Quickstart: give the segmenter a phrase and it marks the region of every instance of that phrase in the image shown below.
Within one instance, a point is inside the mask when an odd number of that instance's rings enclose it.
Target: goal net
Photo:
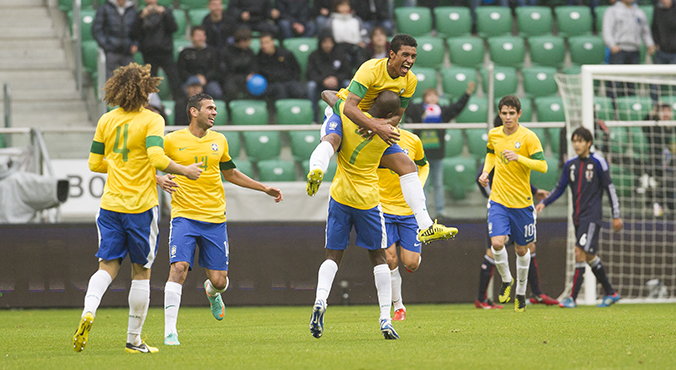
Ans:
[[[612,284],[624,302],[659,302],[676,301],[676,157],[676,114],[676,65],[584,65],[579,75],[556,75],[564,103],[569,158],[575,155],[570,142],[570,133],[581,125],[591,130],[595,137],[594,150],[607,160],[619,200],[624,229],[618,233],[613,233],[609,201],[604,193],[604,218],[599,240],[599,254]],[[570,295],[575,267],[574,247],[575,243],[571,196],[569,192],[569,210],[566,267],[566,287],[560,298]],[[584,285],[578,297],[578,304],[595,304],[604,293],[588,266]]]

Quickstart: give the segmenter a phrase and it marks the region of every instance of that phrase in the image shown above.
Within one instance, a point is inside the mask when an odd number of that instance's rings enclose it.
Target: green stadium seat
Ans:
[[[177,61],[180,53],[184,48],[190,45],[192,45],[192,41],[191,41],[184,38],[182,39],[174,39],[173,44],[174,45],[173,52],[174,60]]]
[[[98,48],[97,42],[93,40],[87,41],[82,41],[82,59],[83,65],[86,71],[91,74],[97,70]]]
[[[561,148],[560,147],[560,136],[562,129],[560,128],[547,128],[547,133],[549,137],[549,141],[550,147],[553,153],[556,154],[560,153]],[[563,148],[564,151],[568,149],[564,148]]]
[[[465,133],[467,137],[468,147],[469,152],[475,159],[484,160],[487,150],[488,132],[482,128],[476,129],[466,129]]]
[[[178,30],[173,34],[173,39],[185,39],[187,36],[187,20],[185,11],[180,9],[173,9],[172,12],[178,26]]]
[[[562,69],[562,73],[568,75],[577,75],[581,73],[581,66],[579,65],[572,65],[574,66],[567,67]]]
[[[646,115],[651,111],[653,104],[650,97],[638,96],[625,96],[616,98],[617,109],[618,109],[619,120],[626,121],[636,121],[643,120]]]
[[[597,33],[602,36],[603,22],[603,17],[605,13],[605,11],[611,6],[607,5],[599,5],[594,8],[595,21],[595,25]]]
[[[533,98],[537,96],[548,96],[557,94],[558,90],[558,86],[554,77],[557,72],[556,68],[550,67],[532,67],[530,68],[524,68],[522,71],[524,91],[528,97]]]
[[[428,88],[432,88],[436,89],[438,84],[437,74],[435,69],[431,68],[418,67],[414,65],[412,70],[416,76],[418,80],[416,90],[412,98],[422,97],[424,92]]]
[[[500,36],[510,34],[512,29],[512,17],[510,8],[498,6],[482,6],[475,9],[476,15],[476,23],[479,36],[486,38],[489,37]]]
[[[516,69],[512,67],[504,67],[496,66],[494,69],[494,96],[499,97],[504,97],[504,96],[516,93],[518,85],[518,78]],[[483,91],[488,91],[488,72],[485,68],[481,69],[482,83]]]
[[[477,68],[483,65],[485,50],[483,40],[477,37],[459,37],[457,38],[450,38],[446,40],[449,47],[449,55],[450,61],[453,67],[464,67]]]
[[[179,0],[179,4],[182,9],[187,9],[185,10],[201,8],[206,8],[209,0]]]
[[[444,158],[443,161],[443,168],[444,188],[450,195],[452,199],[465,199],[468,193],[477,188],[476,187],[475,178],[477,169],[476,166],[476,160],[472,158],[457,156],[456,157]]]
[[[326,172],[324,174],[323,183],[328,184],[324,186],[330,185],[336,173],[337,169],[337,162],[334,158],[329,161],[329,165]],[[309,159],[302,162],[303,174],[302,180],[305,181],[307,174],[309,171]]]
[[[312,130],[310,131],[289,131],[289,134],[291,142],[291,150],[294,160],[302,163],[305,160],[309,160],[310,156],[320,141],[320,134],[319,130]]]
[[[307,38],[292,38],[286,39],[282,42],[283,47],[287,49],[293,53],[301,68],[301,78],[304,78],[305,76],[308,60],[310,54],[317,49],[318,45],[316,38],[309,37]]]
[[[545,161],[547,162],[548,168],[547,172],[543,173],[536,171],[531,171],[531,184],[537,188],[549,191],[553,189],[558,181],[560,177],[560,173],[558,169],[558,159],[551,157],[545,157]]]
[[[563,102],[561,98],[556,96],[550,97],[535,97],[534,102],[539,122],[561,122],[565,121],[565,115],[564,111]]]
[[[136,64],[144,65],[145,63],[145,61],[141,52],[136,52],[138,53],[133,54],[133,62],[138,63]]]
[[[171,100],[162,100],[161,102],[164,108],[164,113],[166,117],[166,125],[171,126],[175,125],[175,113],[176,115],[175,106],[175,102]]]
[[[233,161],[236,166],[236,169],[246,175],[252,178],[254,178],[254,172],[252,163],[248,159],[244,159],[242,160],[235,160]]]
[[[90,10],[82,9],[81,14],[81,28],[80,30],[82,41],[94,40],[92,33],[92,27],[96,12],[95,10]]]
[[[466,91],[468,82],[472,81],[477,83],[477,77],[476,70],[472,68],[455,67],[453,68],[446,68],[441,70],[442,87],[445,94],[452,98],[457,98],[463,95]]]
[[[306,99],[283,99],[275,101],[275,108],[277,115],[277,124],[284,125],[295,125],[312,124],[314,121],[314,112],[311,101]]]
[[[632,148],[635,156],[639,158],[645,158],[646,155],[649,155],[650,149],[649,143],[648,139],[646,135],[643,131],[642,127],[630,127],[629,130],[632,142]]]
[[[408,34],[415,37],[426,35],[430,33],[432,29],[432,14],[430,8],[426,7],[401,7],[393,9],[398,32],[401,33]]]
[[[320,99],[318,102],[318,108],[317,117],[314,118],[316,119],[315,122],[318,123],[323,123],[324,117],[324,112],[326,107],[328,107],[328,104],[322,100]]]
[[[517,25],[520,35],[525,37],[543,35],[549,35],[552,33],[553,19],[551,8],[542,6],[521,6],[516,8],[516,15]]]
[[[555,67],[559,67],[563,65],[566,51],[564,40],[562,37],[556,36],[536,36],[528,38],[528,42],[530,51],[531,62],[535,65]]]
[[[472,18],[469,8],[465,7],[446,7],[440,6],[435,8],[434,9],[434,13],[436,28],[439,37],[450,37],[467,36],[471,34],[472,24]]]
[[[417,48],[417,52],[416,65],[420,67],[437,68],[443,67],[445,52],[445,48],[443,39],[430,36],[422,36],[417,38],[418,47]]]
[[[559,36],[566,37],[591,34],[592,28],[592,16],[590,7],[586,6],[559,6],[554,8],[554,12],[556,16],[558,31]]]
[[[595,107],[596,117],[601,120],[615,120],[615,115],[613,106],[613,102],[611,98],[603,96],[594,96],[594,103]]]
[[[598,36],[575,36],[568,39],[570,50],[570,55],[572,63],[577,65],[590,64],[603,64],[605,60],[605,46],[602,37]]]
[[[461,113],[457,117],[456,115],[455,121],[459,123],[486,123],[488,120],[488,104],[486,98],[480,98],[475,96],[471,96],[467,104]]]
[[[239,166],[239,162],[238,159],[240,155],[241,148],[241,144],[240,133],[236,131],[220,131],[226,138],[228,145],[228,152],[230,156],[235,162],[235,164]]]
[[[225,101],[219,100],[215,100],[214,102],[216,107],[217,115],[214,120],[214,125],[226,125],[228,120],[228,114],[227,105]]]
[[[281,151],[281,136],[279,131],[246,131],[242,133],[244,141],[244,145],[247,156],[248,159],[253,162],[270,159],[278,159]]]
[[[62,11],[68,13],[66,12],[72,11],[73,7],[74,0],[59,0],[58,3],[58,8]],[[93,9],[94,1],[96,0],[82,0],[81,3],[81,9],[85,10],[89,10]]]
[[[188,10],[188,17],[190,24],[191,27],[200,26],[202,25],[204,19],[210,12],[208,9],[204,8],[194,8],[196,9],[192,9]]]
[[[163,100],[171,100],[172,96],[171,95],[171,90],[168,81],[167,77],[163,69],[159,69],[158,72],[158,77],[162,77],[162,79],[158,87],[159,91],[158,93],[159,97]]]
[[[499,37],[492,37],[488,39],[488,46],[491,60],[498,66],[504,66],[520,68],[523,64],[525,55],[525,47],[523,38],[510,36],[501,36]]]
[[[295,166],[293,161],[278,160],[272,159],[274,160],[263,160],[258,162],[257,164],[259,172],[259,180],[263,182],[279,181],[283,181],[287,182],[296,180]]]
[[[610,174],[619,197],[629,198],[633,198],[636,181],[636,175],[628,168],[621,165],[614,164],[610,166]]]
[[[160,5],[166,7],[172,7],[172,9],[174,5],[174,1],[172,0],[158,0],[158,5]]]
[[[444,137],[445,145],[444,157],[453,157],[461,155],[463,151],[464,145],[464,139],[462,130],[458,129],[446,129]]]
[[[229,103],[229,112],[230,110],[233,125],[268,125],[268,112],[266,104],[264,101],[254,100],[234,100]]]

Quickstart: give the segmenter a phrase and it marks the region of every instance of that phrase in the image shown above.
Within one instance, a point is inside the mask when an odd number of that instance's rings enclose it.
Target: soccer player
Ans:
[[[321,338],[324,328],[323,320],[331,287],[344,253],[349,243],[349,235],[353,226],[357,233],[356,245],[367,249],[373,269],[374,277],[380,308],[380,329],[385,339],[398,339],[399,337],[392,325],[390,313],[392,301],[390,275],[385,253],[387,246],[385,223],[380,204],[377,169],[383,154],[386,150],[395,150],[400,147],[391,147],[379,137],[363,138],[358,134],[358,126],[346,117],[341,107],[342,124],[327,126],[327,136],[342,135],[342,141],[338,155],[338,169],[331,186],[326,232],[326,259],[319,268],[316,296],[310,323],[310,331],[315,338]],[[375,117],[390,117],[398,110],[400,103],[397,93],[385,90],[379,95],[368,112]],[[335,131],[343,131],[341,135]]]
[[[609,173],[609,167],[605,159],[590,152],[593,139],[591,132],[582,126],[575,130],[571,136],[573,147],[577,155],[566,162],[564,166],[562,176],[550,195],[540,202],[536,207],[538,213],[561,196],[569,184],[573,199],[573,219],[576,237],[575,254],[576,268],[573,280],[573,288],[570,297],[565,298],[559,305],[565,308],[577,308],[576,300],[584,278],[585,262],[589,265],[597,279],[603,286],[605,294],[599,307],[607,307],[612,305],[620,299],[619,295],[613,288],[607,276],[600,259],[597,255],[599,235],[602,223],[602,203],[603,189],[607,192],[612,211],[612,227],[615,232],[619,232],[623,227],[617,195]]]
[[[502,98],[498,105],[498,113],[504,125],[490,129],[487,146],[487,152],[482,173],[478,180],[482,186],[488,186],[488,174],[495,168],[494,180],[488,207],[488,225],[495,265],[502,278],[499,300],[503,304],[511,301],[511,292],[514,280],[510,272],[507,253],[504,247],[508,237],[514,240],[517,257],[517,279],[515,311],[520,312],[525,311],[525,296],[527,285],[529,267],[531,258],[529,248],[536,240],[536,219],[530,187],[530,171],[535,170],[543,173],[547,172],[547,164],[544,158],[542,146],[536,134],[530,130],[519,125],[518,121],[522,113],[519,99],[511,94]]]
[[[170,160],[163,152],[164,121],[161,116],[144,108],[150,93],[157,92],[160,78],[150,76],[151,65],[142,66],[133,63],[127,66],[118,68],[104,86],[105,99],[109,105],[119,107],[103,115],[98,122],[88,161],[90,170],[108,174],[96,220],[99,237],[99,249],[96,255],[99,259],[99,269],[90,279],[84,301],[84,307],[79,325],[73,338],[73,349],[78,352],[84,350],[93,321],[103,295],[119,271],[122,260],[129,254],[132,265],[132,281],[129,293],[129,318],[125,351],[129,353],[154,353],[159,349],[147,345],[141,338],[142,327],[147,313],[149,301],[151,267],[156,256],[158,236],[158,200],[155,170],[182,175],[194,181],[200,177],[202,163],[194,163],[188,166],[180,165]]]
[[[165,345],[179,345],[176,326],[182,291],[182,287],[194,260],[196,246],[199,246],[199,264],[206,269],[207,279],[204,284],[206,294],[214,317],[218,320],[224,319],[225,309],[221,295],[228,287],[228,277],[229,247],[226,224],[226,204],[221,175],[228,181],[239,186],[264,192],[278,202],[283,199],[282,193],[279,189],[261,184],[237,170],[229,154],[227,139],[220,133],[210,130],[218,113],[212,97],[206,94],[198,94],[189,98],[186,110],[191,122],[187,128],[170,133],[165,138],[165,149],[168,156],[180,164],[202,163],[203,173],[197,181],[190,181],[177,177],[178,188],[172,196],[172,213],[170,238],[169,242],[171,267],[169,277],[165,287]]]
[[[360,66],[348,88],[339,90],[337,102],[333,106],[334,117],[329,114],[325,121],[337,120],[331,124],[340,124],[341,112],[361,129],[371,131],[371,136],[377,135],[388,144],[393,145],[399,138],[398,132],[391,130],[391,126],[397,126],[417,85],[417,79],[413,73],[409,73],[417,55],[417,41],[412,37],[401,33],[392,39],[388,58],[369,60]],[[402,191],[407,203],[412,210],[420,229],[420,238],[423,243],[450,238],[452,229],[432,221],[426,208],[426,201],[423,189],[417,174],[417,167],[403,152],[397,151],[382,157],[381,165],[394,171],[399,174]],[[331,142],[323,139],[312,154],[310,162],[310,171],[308,175],[308,195],[314,195],[319,187],[330,158],[338,149],[340,142]],[[400,98],[400,106],[395,115],[388,119],[381,119],[370,117],[364,114],[373,104],[374,100],[381,91],[394,91]]]

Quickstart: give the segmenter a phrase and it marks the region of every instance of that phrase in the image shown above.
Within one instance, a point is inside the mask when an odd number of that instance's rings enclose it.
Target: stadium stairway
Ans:
[[[12,99],[11,107],[13,127],[53,128],[92,127],[86,103],[77,89],[70,47],[63,37],[65,25],[51,13],[57,9],[48,7],[45,0],[1,0],[0,5],[0,84],[9,83]],[[45,138],[49,152],[54,157],[64,157],[76,150],[80,151],[82,145],[86,154],[93,135],[89,133],[85,144],[80,144],[80,140],[67,138],[63,135],[46,134]],[[14,145],[25,145],[27,140],[16,135],[12,138]],[[4,115],[4,104],[0,99],[0,112]]]

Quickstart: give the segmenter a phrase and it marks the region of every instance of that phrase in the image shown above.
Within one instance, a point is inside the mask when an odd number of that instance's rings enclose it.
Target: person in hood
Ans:
[[[106,79],[112,77],[114,70],[121,66],[125,66],[133,61],[133,54],[138,51],[138,43],[131,36],[131,31],[132,25],[138,17],[138,13],[132,0],[110,0],[98,7],[92,27],[92,35],[97,42],[100,48],[104,50],[106,58]]]
[[[317,104],[319,96],[319,91],[326,90],[338,90],[341,88],[346,88],[349,84],[351,76],[351,69],[348,61],[344,54],[338,51],[335,46],[335,41],[330,30],[323,30],[318,37],[318,48],[309,55],[307,69],[307,79],[308,99],[312,101],[316,113],[317,109]]]

